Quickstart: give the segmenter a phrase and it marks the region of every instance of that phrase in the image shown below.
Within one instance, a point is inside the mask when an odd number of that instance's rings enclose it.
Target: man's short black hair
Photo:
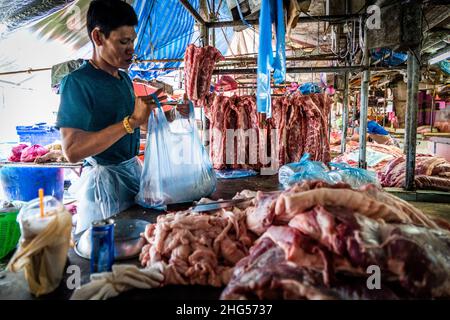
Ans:
[[[125,2],[120,0],[93,0],[90,4],[87,14],[87,29],[89,37],[91,40],[91,32],[98,26],[100,30],[107,39],[112,31],[123,26],[136,26],[138,22],[137,16],[132,6]]]

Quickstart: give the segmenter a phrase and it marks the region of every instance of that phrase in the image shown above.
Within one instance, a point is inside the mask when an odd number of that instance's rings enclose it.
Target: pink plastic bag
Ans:
[[[50,151],[49,150],[42,146],[38,145],[34,145],[23,149],[20,160],[22,162],[34,162],[34,161],[37,157],[42,156],[48,153]]]
[[[21,160],[21,155],[23,150],[29,146],[25,144],[20,144],[12,148],[12,153],[10,157],[9,156],[8,161],[16,162],[20,162]]]

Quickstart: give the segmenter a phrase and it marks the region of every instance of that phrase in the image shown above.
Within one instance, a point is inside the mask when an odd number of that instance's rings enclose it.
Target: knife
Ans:
[[[255,198],[253,197],[249,198],[246,198],[230,200],[226,200],[213,202],[198,204],[190,211],[195,212],[203,212],[217,210],[223,208],[227,208],[235,206],[239,204],[243,204],[251,201]]]

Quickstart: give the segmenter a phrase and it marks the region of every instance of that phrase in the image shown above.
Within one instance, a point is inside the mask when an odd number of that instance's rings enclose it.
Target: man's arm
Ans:
[[[127,133],[122,123],[117,123],[97,132],[90,132],[78,129],[70,128],[61,128],[62,142],[63,151],[69,162],[74,163],[78,162],[87,157],[96,155],[104,151],[110,147]]]
[[[87,157],[96,155],[104,151],[110,147],[125,135],[128,134],[122,122],[119,122],[96,132],[91,132],[79,129],[63,127],[60,128],[62,137],[62,143],[63,151],[67,159],[72,163],[78,162]],[[136,97],[135,106],[133,114],[129,117],[129,124],[133,130],[137,128],[146,122],[151,111],[156,106],[152,103],[153,99],[150,95],[145,97]]]

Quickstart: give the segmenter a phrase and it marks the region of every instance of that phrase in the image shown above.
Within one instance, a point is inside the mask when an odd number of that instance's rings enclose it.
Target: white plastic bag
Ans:
[[[194,115],[193,106],[190,102],[190,118],[184,118],[176,112],[175,120],[169,123],[157,99],[158,108],[151,113],[149,120],[144,165],[139,192],[136,198],[136,202],[145,207],[154,208],[164,208],[168,204],[188,202],[207,196],[214,192],[217,180],[209,157],[198,136]]]
[[[135,204],[134,199],[139,190],[139,182],[142,170],[142,165],[138,158],[136,157],[116,165],[99,165],[94,158],[89,158],[85,159],[92,165],[84,168],[81,177],[69,188],[69,192],[75,196],[79,203],[77,209],[78,217],[76,231],[77,234],[87,229],[91,226],[92,221],[105,219],[110,217],[115,214],[125,210]]]

